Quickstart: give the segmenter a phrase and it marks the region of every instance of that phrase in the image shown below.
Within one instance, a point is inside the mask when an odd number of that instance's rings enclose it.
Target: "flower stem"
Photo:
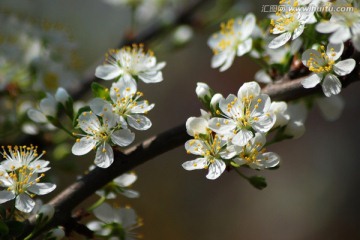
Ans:
[[[93,210],[102,204],[106,199],[105,197],[102,197],[91,206],[86,210],[89,212]]]

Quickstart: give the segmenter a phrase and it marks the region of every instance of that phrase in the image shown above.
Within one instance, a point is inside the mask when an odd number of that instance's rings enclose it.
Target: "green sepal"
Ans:
[[[91,84],[91,88],[94,96],[108,101],[112,100],[110,98],[109,89],[104,86],[98,83],[94,82]]]
[[[264,177],[260,176],[253,176],[248,178],[250,184],[256,188],[260,190],[265,189],[263,188],[267,187],[266,179]]]
[[[231,166],[232,166],[236,168],[240,167],[241,166],[236,163],[232,161],[230,162]]]

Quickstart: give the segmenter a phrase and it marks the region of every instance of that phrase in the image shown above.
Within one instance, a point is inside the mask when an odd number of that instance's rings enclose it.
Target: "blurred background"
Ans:
[[[360,180],[358,170],[360,166],[359,83],[354,83],[342,91],[346,104],[340,119],[334,122],[327,122],[316,107],[309,114],[306,124],[306,133],[301,139],[285,141],[271,146],[268,150],[278,153],[282,157],[281,166],[278,170],[257,172],[246,170],[246,175],[259,174],[267,177],[268,187],[260,191],[255,189],[234,172],[224,173],[219,179],[212,181],[205,178],[206,171],[185,171],[180,165],[185,161],[190,160],[195,156],[187,155],[183,146],[160,156],[135,169],[138,179],[132,187],[142,195],[137,199],[120,198],[119,205],[131,205],[144,220],[145,225],[137,230],[148,240],[157,240],[161,239],[182,240],[285,239],[301,240],[306,239],[360,239],[360,194],[358,188]],[[164,81],[159,84],[139,84],[139,88],[145,93],[145,98],[157,106],[148,114],[154,125],[147,132],[136,132],[135,142],[140,142],[148,137],[184,123],[189,116],[199,116],[201,106],[195,94],[196,82],[205,82],[225,96],[230,93],[236,93],[243,82],[252,81],[255,72],[260,68],[248,58],[237,58],[231,68],[223,73],[209,67],[212,53],[206,42],[210,35],[219,29],[219,21],[253,11],[258,18],[265,17],[260,8],[264,2],[223,0],[225,1],[208,1],[194,17],[195,24],[190,41],[183,45],[177,44],[172,31],[146,44],[154,50],[158,61],[166,61],[167,65],[163,71]],[[59,24],[68,35],[74,45],[79,63],[76,68],[80,86],[82,77],[88,74],[94,74],[94,67],[103,61],[105,52],[110,48],[116,47],[124,36],[130,33],[131,19],[131,8],[122,4],[114,5],[98,0],[1,0],[0,9],[8,14],[14,14],[30,21],[43,21]],[[79,159],[70,154],[66,160],[58,160],[52,164],[60,167],[59,173],[64,174],[53,179],[61,186],[52,194],[51,198],[70,182],[74,181],[77,173],[85,171],[92,162],[93,156],[89,154]],[[165,24],[173,19],[174,15],[191,1],[178,1],[172,0],[167,8],[145,8],[147,13],[154,10],[154,15],[147,16],[142,11],[134,16],[138,18],[136,31],[144,30],[154,22],[161,21]],[[76,235],[68,239],[81,239]],[[52,161],[49,154],[46,159]],[[148,6],[156,6],[154,2]],[[207,23],[201,26],[202,21]]]

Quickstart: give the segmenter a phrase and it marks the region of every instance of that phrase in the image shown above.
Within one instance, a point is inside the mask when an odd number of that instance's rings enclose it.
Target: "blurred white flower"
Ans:
[[[212,35],[208,41],[209,47],[213,50],[214,54],[212,58],[211,64],[212,68],[220,67],[220,71],[224,71],[228,69],[232,64],[236,55],[241,56],[251,51],[252,45],[252,40],[251,35],[255,27],[256,21],[255,17],[252,13],[248,13],[243,20],[242,18],[231,19],[226,23],[222,23],[220,31]]]
[[[91,230],[95,232],[95,234],[99,236],[106,237],[113,240],[132,240],[136,239],[141,238],[141,235],[134,232],[135,229],[143,225],[142,220],[138,218],[135,212],[132,208],[112,208],[108,203],[104,203],[92,211],[94,214],[100,221],[94,221],[87,223],[87,227]]]
[[[110,50],[107,55],[105,64],[97,67],[95,73],[96,77],[106,80],[113,80],[118,78],[122,81],[129,81],[130,78],[135,80],[139,79],[146,83],[154,83],[161,82],[163,78],[161,70],[165,67],[165,62],[157,63],[154,54],[150,49],[146,54],[142,45],[137,45],[135,44],[131,47],[125,47],[119,50]]]

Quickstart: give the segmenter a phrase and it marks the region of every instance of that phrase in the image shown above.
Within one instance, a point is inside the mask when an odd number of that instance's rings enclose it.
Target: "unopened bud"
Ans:
[[[66,103],[70,97],[66,90],[63,88],[61,87],[57,89],[55,96],[56,101],[62,103],[65,107]]]
[[[213,109],[216,109],[218,104],[219,104],[220,100],[224,98],[223,97],[222,94],[218,93],[217,93],[211,98],[211,102],[210,103]]]

